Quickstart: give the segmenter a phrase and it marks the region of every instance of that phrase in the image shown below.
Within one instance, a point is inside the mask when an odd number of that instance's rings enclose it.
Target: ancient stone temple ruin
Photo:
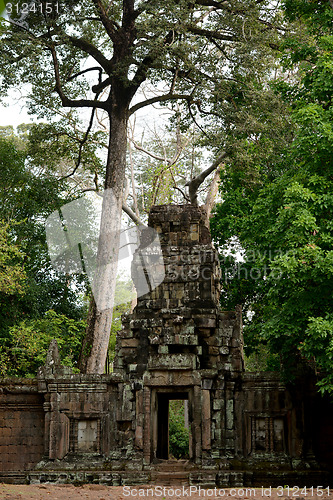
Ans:
[[[206,486],[279,485],[283,484],[326,485],[331,480],[333,449],[332,404],[319,396],[312,381],[305,378],[295,385],[285,386],[277,373],[249,373],[244,371],[242,325],[241,310],[222,312],[219,305],[220,271],[217,252],[213,247],[203,210],[189,205],[181,206],[156,206],[150,213],[149,224],[159,235],[163,256],[162,262],[151,254],[147,256],[157,268],[162,265],[166,277],[160,285],[139,297],[134,313],[123,319],[123,329],[118,333],[114,371],[109,375],[80,375],[61,365],[55,343],[51,344],[46,364],[34,380],[1,380],[0,385],[0,480],[16,482],[100,482],[111,485],[156,484],[178,483]],[[173,400],[185,400],[190,440],[187,460],[169,460],[169,403]],[[139,289],[140,283],[136,276],[143,272],[142,256],[148,244],[143,233],[141,246],[134,256],[133,278]]]

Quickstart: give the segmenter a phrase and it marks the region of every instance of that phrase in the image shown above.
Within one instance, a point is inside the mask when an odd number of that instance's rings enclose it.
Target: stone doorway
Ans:
[[[184,401],[184,425],[189,429],[189,440],[188,449],[186,453],[187,457],[185,458],[192,458],[192,450],[191,427],[190,422],[191,422],[189,396],[189,392],[162,392],[156,394],[157,398],[157,405],[156,432],[157,441],[156,446],[156,459],[168,460],[170,457],[170,402],[176,402]],[[182,459],[186,457],[178,457]]]

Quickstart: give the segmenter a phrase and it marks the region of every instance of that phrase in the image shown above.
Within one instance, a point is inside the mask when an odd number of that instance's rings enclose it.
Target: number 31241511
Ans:
[[[29,3],[6,3],[6,10],[9,15],[14,13],[19,14],[29,14],[29,12],[46,14],[59,13],[59,4],[51,2],[41,2],[37,4],[36,2],[31,2]]]

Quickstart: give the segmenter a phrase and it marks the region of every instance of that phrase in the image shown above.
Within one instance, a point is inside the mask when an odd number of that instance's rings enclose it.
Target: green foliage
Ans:
[[[18,151],[24,151],[26,148],[28,139],[29,131],[31,130],[32,124],[24,124],[24,123],[17,126],[16,131],[12,125],[6,126],[0,126],[0,135],[1,139],[4,139],[12,143]]]
[[[76,191],[81,185],[84,189],[90,182],[93,183],[93,178],[105,174],[105,170],[99,146],[105,147],[104,140],[104,133],[96,131],[91,133],[89,142],[85,143],[83,149],[81,142],[84,135],[84,125],[78,116],[72,111],[63,118],[54,123],[42,123],[34,124],[30,127],[26,151],[30,165],[32,165],[42,173],[44,177],[57,174],[57,177],[65,177],[70,174],[75,170],[76,174]],[[78,158],[80,158],[80,165],[78,165]],[[73,121],[76,127],[73,130]],[[65,187],[69,190],[69,184]]]
[[[58,343],[60,356],[63,363],[66,366],[76,367],[86,326],[84,321],[71,319],[64,315],[59,314],[51,310],[46,312],[42,319],[30,319],[24,320],[13,326],[9,330],[9,338],[7,341],[7,350],[0,351],[0,367],[2,375],[17,376],[35,376],[39,367],[44,365],[49,345],[52,339],[56,339]]]
[[[0,377],[4,377],[7,375],[8,371],[9,368],[11,364],[11,360],[9,354],[8,349],[2,346],[0,346]]]
[[[105,7],[109,23],[104,22],[95,2],[87,1],[84,10],[70,0],[64,0],[56,16],[31,12],[26,20],[29,26],[29,31],[13,25],[3,29],[2,45],[3,55],[0,65],[3,91],[17,86],[17,82],[31,86],[29,100],[31,111],[52,122],[62,103],[71,110],[60,114],[66,119],[50,127],[58,131],[44,149],[43,153],[54,163],[53,150],[72,142],[75,146],[65,154],[73,157],[78,153],[79,140],[84,141],[84,134],[79,132],[78,115],[72,108],[93,106],[111,112],[112,102],[107,98],[110,84],[123,105],[131,99],[144,81],[155,89],[164,87],[169,98],[161,98],[161,106],[169,103],[174,109],[178,108],[182,115],[181,123],[184,131],[194,119],[204,131],[211,147],[214,140],[214,148],[219,150],[230,145],[229,139],[236,123],[239,128],[247,128],[254,115],[248,110],[259,105],[264,119],[266,106],[261,101],[261,94],[265,92],[268,75],[276,69],[276,51],[279,47],[286,22],[282,18],[279,8],[272,8],[271,1],[241,0],[228,5],[211,1],[195,3],[173,0],[167,3],[158,0],[151,2],[135,2],[130,15],[124,1],[118,0]],[[91,128],[93,143],[107,142]],[[89,140],[84,142],[83,152],[89,164]],[[55,86],[53,64],[56,57],[58,80]],[[90,67],[86,65],[87,54],[94,59]],[[255,127],[260,130],[261,118],[255,120]],[[52,56],[50,42],[56,51]],[[106,90],[103,95],[96,87]],[[93,102],[93,93],[97,99]]]
[[[261,343],[255,351],[254,351],[248,356],[245,355],[245,370],[250,372],[274,371],[279,371],[280,367],[280,360],[279,355],[271,352],[270,351],[267,345]]]
[[[333,393],[333,375],[332,371],[333,359],[333,316],[332,312],[327,314],[323,317],[309,317],[307,326],[304,337],[304,341],[300,343],[299,349],[304,356],[313,361],[314,365],[319,372],[320,378],[318,384],[319,388],[322,393],[327,392],[332,395]]]
[[[178,400],[169,400],[169,451],[172,456],[178,459],[183,458],[188,458],[189,454],[189,430],[185,426],[185,414],[184,401]]]
[[[218,207],[212,226],[215,238],[226,248],[234,236],[242,249],[243,262],[236,254],[229,256],[231,267],[236,271],[227,282],[222,299],[229,307],[242,302],[245,312],[245,336],[247,353],[256,352],[259,344],[268,344],[271,353],[280,355],[285,373],[290,379],[305,360],[309,367],[315,366],[323,378],[319,383],[322,391],[332,392],[332,378],[331,350],[333,302],[331,293],[333,282],[332,224],[333,202],[333,181],[332,173],[333,133],[332,24],[327,23],[328,18],[333,19],[333,12],[327,1],[316,8],[313,2],[286,2],[289,16],[304,22],[302,36],[289,39],[283,58],[285,63],[299,72],[293,80],[281,82],[275,86],[291,109],[291,117],[294,123],[293,141],[283,141],[277,149],[274,167],[268,172],[260,157],[256,167],[257,177],[254,183],[248,184],[249,164],[238,170],[231,165],[227,166],[223,181],[224,202]]]
[[[311,158],[318,155],[311,129],[311,116],[316,115],[316,131],[327,140],[318,149],[329,165],[327,150],[331,140],[328,115],[330,75],[329,56],[325,56],[328,45],[311,50],[312,31],[300,40],[297,53],[311,59],[303,62],[302,68],[309,80],[303,79],[302,95],[292,85],[282,98],[270,83],[271,75],[281,69],[276,63],[276,51],[281,48],[284,29],[293,37],[289,22],[269,0],[246,0],[229,2],[171,0],[166,3],[158,0],[134,2],[132,10],[125,1],[115,0],[105,7],[105,13],[92,1],[85,2],[85,8],[71,0],[63,0],[58,14],[31,13],[26,21],[28,28],[15,25],[2,26],[2,54],[0,65],[3,93],[20,82],[30,90],[29,103],[32,112],[51,121],[62,106],[69,108],[91,108],[108,113],[111,124],[125,125],[131,103],[143,83],[167,90],[164,95],[156,96],[156,102],[183,102],[181,126],[184,131],[194,119],[203,132],[202,145],[209,144],[214,152],[225,150],[231,159],[224,172],[223,185],[224,203],[218,210],[215,226],[215,239],[225,245],[236,235],[245,251],[244,269],[252,272],[266,265],[262,279],[244,278],[234,280],[222,298],[230,304],[239,297],[249,313],[256,313],[252,322],[252,345],[256,344],[262,329],[256,318],[264,318],[268,307],[272,308],[267,318],[275,318],[272,307],[278,309],[278,296],[274,297],[271,272],[278,264],[267,253],[272,250],[274,256],[298,247],[298,236],[303,236],[298,248],[302,252],[308,243],[307,238],[321,227],[313,210],[318,190],[308,184],[306,170],[294,178],[294,173],[304,168],[303,151]],[[30,132],[26,160],[30,169],[18,168],[14,191],[6,189],[6,183],[12,181],[7,167],[0,192],[0,209],[21,221],[27,220],[17,237],[29,260],[26,270],[31,293],[25,295],[23,304],[6,304],[7,310],[1,313],[15,323],[30,309],[38,319],[50,308],[58,312],[80,316],[80,310],[71,293],[73,285],[53,274],[47,258],[40,221],[61,204],[61,194],[68,191],[53,180],[56,169],[65,174],[78,168],[78,157],[88,167],[83,173],[83,185],[87,178],[98,187],[103,170],[86,133],[79,129],[77,112],[61,113],[65,120],[52,125],[34,126]],[[110,136],[106,185],[116,186],[120,199],[124,183],[124,143],[126,134],[124,129],[121,141]],[[153,179],[155,201],[170,201],[171,172],[164,172],[164,164],[154,165],[145,178],[146,185]],[[303,0],[285,2],[290,19],[303,15],[323,15],[327,26],[328,12],[321,2],[318,10],[310,3],[311,13]],[[94,143],[105,143],[89,123]],[[279,284],[289,283],[286,262],[281,262],[285,273]],[[290,106],[303,115],[291,123]],[[293,57],[288,62],[288,47],[286,42],[285,65],[293,65],[299,61]],[[290,95],[304,104],[297,108],[286,99]],[[322,107],[325,113],[312,107],[305,111],[304,102]],[[298,156],[287,148],[293,139]],[[230,256],[230,265],[237,269],[237,262]],[[309,101],[309,93],[314,92],[316,102]],[[285,213],[281,201],[292,209]],[[313,61],[320,63],[317,76]],[[322,160],[317,159],[317,175],[322,175],[318,168]],[[286,239],[280,238],[281,230],[286,230]],[[309,64],[313,71],[311,79],[307,70]],[[267,342],[271,334],[265,332]]]
[[[24,269],[24,254],[20,251],[19,247],[11,242],[10,228],[9,224],[2,221],[0,221],[0,294],[4,294],[5,296],[12,295],[22,295],[24,292],[26,284],[26,275]]]
[[[49,260],[45,238],[44,222],[47,216],[66,201],[66,185],[58,180],[46,166],[41,170],[36,163],[34,158],[28,153],[31,127],[21,126],[17,137],[9,127],[0,136],[0,247],[0,339],[1,343],[0,362],[1,374],[22,375],[35,374],[43,359],[50,340],[55,336],[63,343],[68,340],[68,352],[62,347],[63,359],[75,365],[78,354],[78,343],[82,337],[80,321],[85,313],[84,295],[86,291],[86,284],[82,277],[59,276],[53,269]]]

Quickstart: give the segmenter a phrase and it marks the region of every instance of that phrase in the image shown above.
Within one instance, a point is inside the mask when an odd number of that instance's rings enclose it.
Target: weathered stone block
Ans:
[[[232,400],[227,400],[226,403],[226,428],[230,430],[231,429],[233,429],[234,425],[234,401]]]
[[[134,348],[138,347],[139,343],[139,339],[133,338],[123,338],[121,341],[121,346],[124,347],[129,347]]]
[[[224,400],[220,399],[214,399],[213,404],[213,409],[216,410],[220,410],[224,408]]]
[[[186,354],[178,353],[171,355],[151,356],[148,361],[148,369],[152,370],[161,369],[166,369],[170,370],[174,369],[178,370],[181,369],[186,370],[195,369],[196,367],[195,354]]]
[[[223,355],[228,355],[230,351],[229,348],[230,347],[224,346],[223,346],[219,348],[219,352]]]

